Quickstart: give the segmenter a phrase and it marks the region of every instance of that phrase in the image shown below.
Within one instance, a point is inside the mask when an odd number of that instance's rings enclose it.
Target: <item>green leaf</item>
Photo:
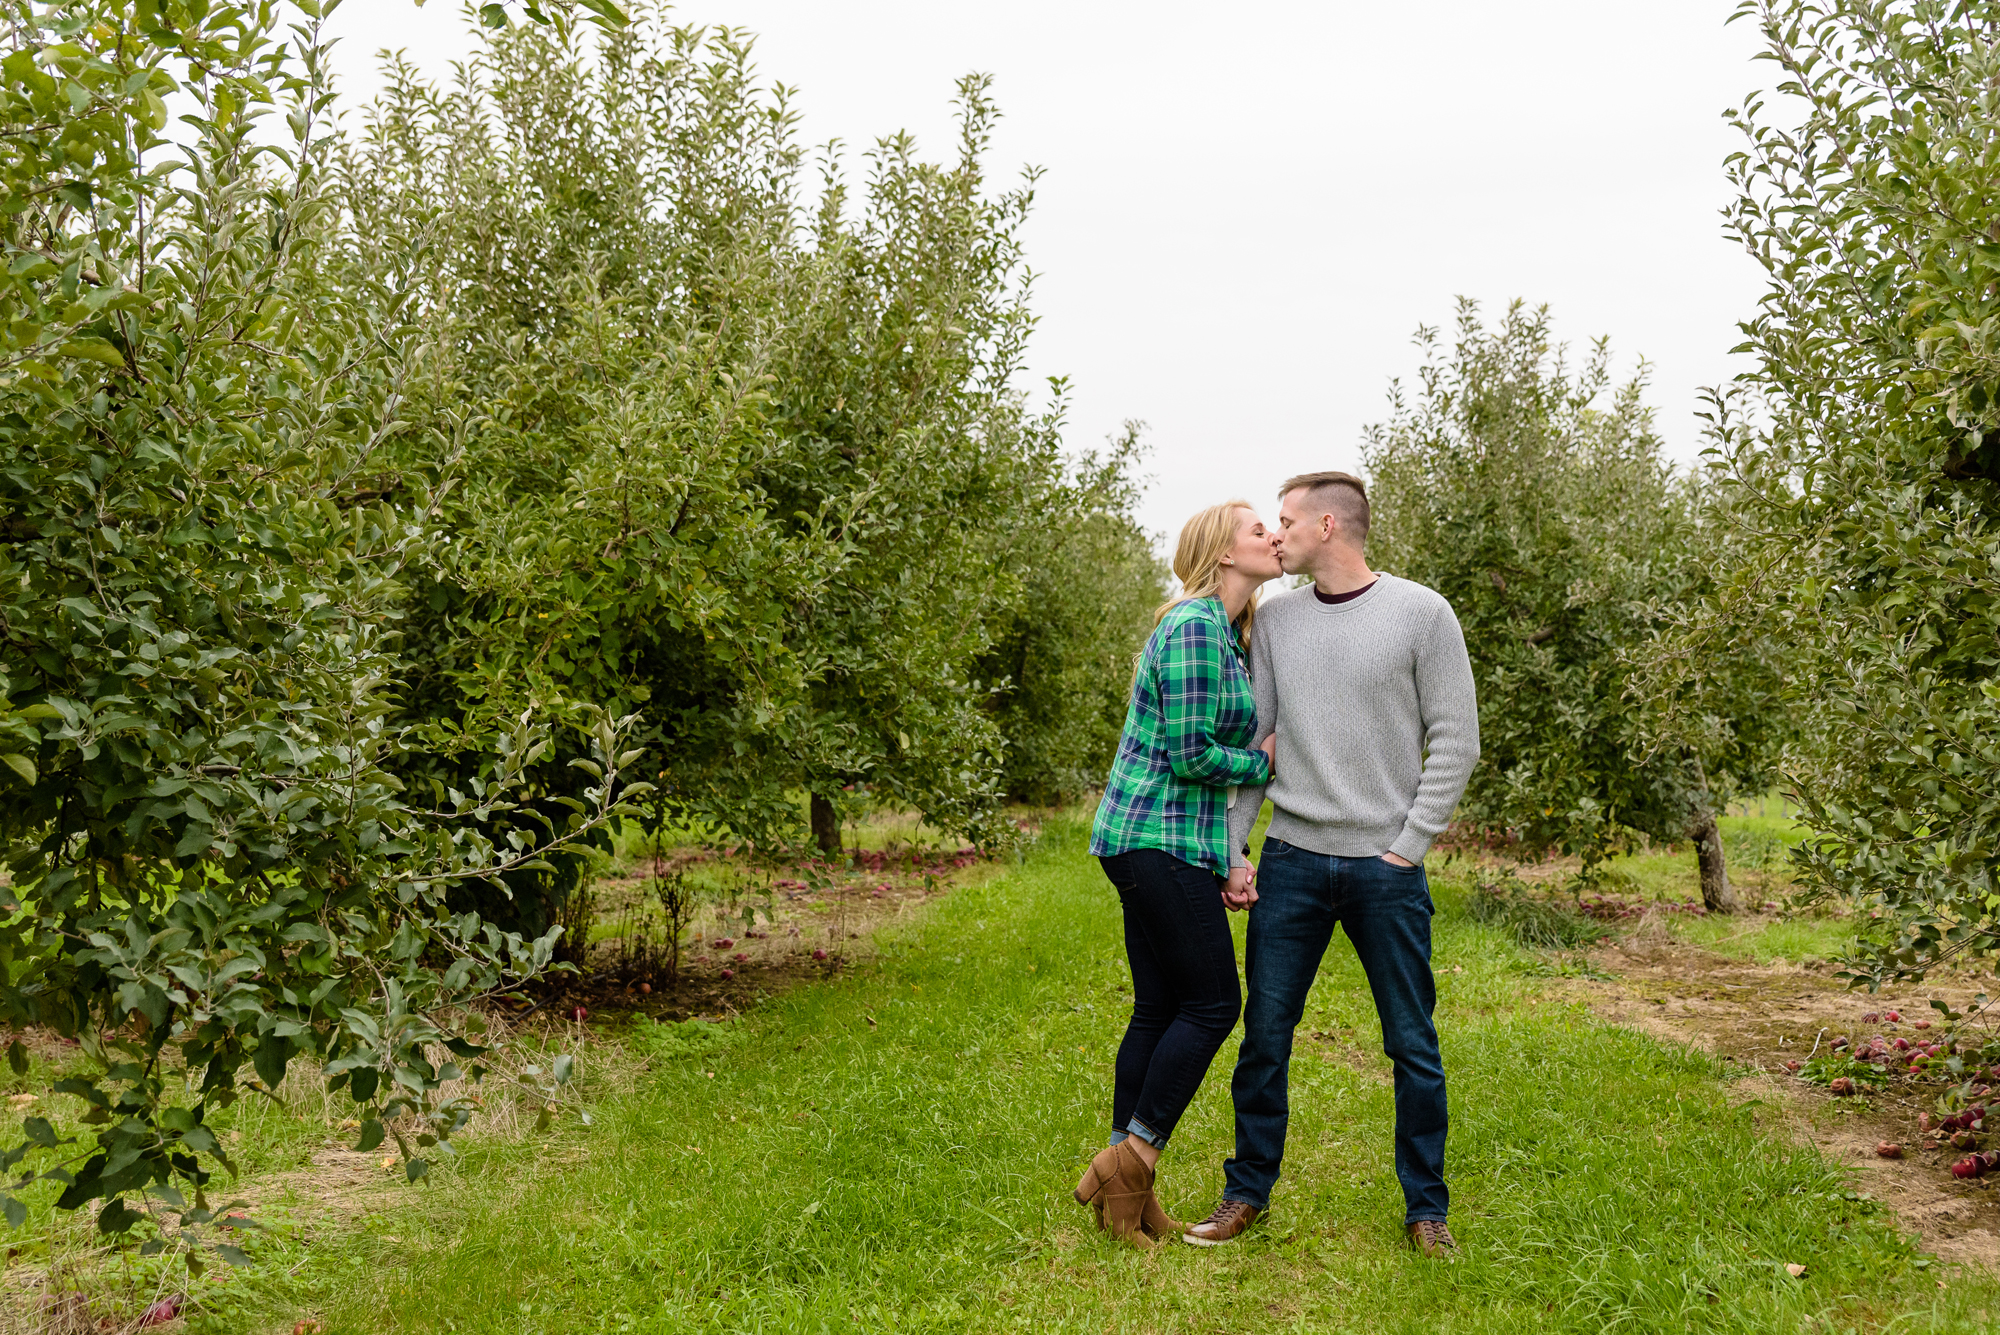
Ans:
[[[268,1034],[260,1040],[253,1056],[253,1066],[257,1074],[267,1087],[274,1090],[282,1083],[291,1053],[291,1043],[288,1038],[275,1034]]]
[[[37,781],[37,770],[32,760],[27,756],[17,753],[0,754],[0,764],[4,764],[29,785],[34,785]]]
[[[77,338],[65,342],[58,350],[62,355],[92,360],[113,366],[122,367],[125,363],[124,355],[113,343],[100,338]]]
[[[127,1232],[144,1217],[138,1212],[130,1209],[121,1198],[114,1197],[107,1202],[98,1215],[97,1225],[101,1233],[117,1234]]]
[[[629,19],[623,10],[609,0],[577,0],[582,6],[593,13],[607,28],[621,28],[628,25]]]

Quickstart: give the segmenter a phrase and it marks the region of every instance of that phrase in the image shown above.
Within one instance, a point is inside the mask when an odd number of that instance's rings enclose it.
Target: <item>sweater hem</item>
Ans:
[[[1390,850],[1406,827],[1400,824],[1356,828],[1348,825],[1332,826],[1290,819],[1278,812],[1273,818],[1266,832],[1266,839],[1275,838],[1306,851],[1322,855],[1351,858],[1377,857]]]

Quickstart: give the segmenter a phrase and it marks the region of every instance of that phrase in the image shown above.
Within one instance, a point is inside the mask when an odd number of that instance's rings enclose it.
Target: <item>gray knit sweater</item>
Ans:
[[[1387,851],[1419,863],[1452,815],[1479,754],[1478,719],[1473,677],[1461,629],[1447,600],[1424,585],[1385,574],[1358,599],[1331,605],[1320,602],[1309,585],[1264,600],[1255,615],[1251,667],[1261,740],[1275,729],[1278,737],[1273,778],[1267,788],[1244,788],[1228,812],[1233,865],[1244,865],[1243,848],[1266,794],[1275,808],[1268,835],[1312,852],[1349,857],[1378,856]]]

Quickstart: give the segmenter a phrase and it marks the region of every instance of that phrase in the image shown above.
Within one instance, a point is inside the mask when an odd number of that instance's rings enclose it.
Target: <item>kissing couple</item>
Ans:
[[[1343,928],[1366,974],[1394,1070],[1395,1158],[1410,1246],[1429,1258],[1454,1256],[1444,1172],[1447,1108],[1430,957],[1431,900],[1422,861],[1460,799],[1480,750],[1474,681],[1460,625],[1445,598],[1427,587],[1367,567],[1369,507],[1362,479],[1333,471],[1297,475],[1281,487],[1278,527],[1270,531],[1245,501],[1230,501],[1199,512],[1181,530],[1172,566],[1182,592],[1162,608],[1138,662],[1123,733],[1090,840],[1121,902],[1133,1011],[1116,1058],[1110,1144],[1093,1158],[1074,1194],[1112,1235],[1145,1247],[1180,1233],[1188,1243],[1214,1247],[1238,1237],[1267,1211],[1280,1172],[1289,1115],[1288,1070],[1294,1033],[1336,924]],[[1159,1158],[1239,1013],[1245,1026],[1232,1082],[1236,1137],[1219,1206],[1190,1228],[1168,1217],[1154,1193]],[[1245,1007],[1226,911],[1248,911]],[[1248,861],[1248,837],[1267,795],[1275,807],[1258,868]],[[1258,590],[1282,572],[1312,580],[1258,605]]]

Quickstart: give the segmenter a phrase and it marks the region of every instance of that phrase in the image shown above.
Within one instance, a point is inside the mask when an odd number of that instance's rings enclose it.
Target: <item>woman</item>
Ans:
[[[1226,810],[1234,786],[1265,783],[1271,775],[1266,751],[1251,748],[1257,725],[1245,658],[1258,588],[1282,572],[1272,537],[1246,502],[1232,501],[1197,513],[1181,531],[1172,566],[1183,593],[1162,607],[1138,663],[1123,736],[1092,831],[1091,846],[1120,897],[1134,997],[1133,1012],[1116,1060],[1111,1144],[1094,1158],[1074,1194],[1114,1236],[1145,1246],[1183,1228],[1165,1215],[1152,1191],[1159,1155],[1241,1010],[1241,993],[1224,901],[1241,908],[1253,897],[1246,882],[1229,882]]]

